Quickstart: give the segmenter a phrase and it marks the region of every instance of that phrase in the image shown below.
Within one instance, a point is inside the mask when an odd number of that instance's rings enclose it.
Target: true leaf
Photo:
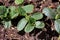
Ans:
[[[60,15],[60,4],[57,8],[57,11]]]
[[[6,12],[4,15],[4,17],[7,17],[8,12],[9,14],[9,9],[7,7]]]
[[[44,8],[42,12],[47,16],[50,18],[54,19],[56,15],[55,10],[50,8]]]
[[[55,20],[54,25],[56,30],[60,35],[60,19],[56,19],[58,20]]]
[[[25,16],[26,14],[26,12],[23,8],[19,7],[18,6],[17,11],[20,15]]]
[[[26,25],[28,21],[24,18],[20,20],[17,25],[17,30],[19,31],[23,30],[23,29]]]
[[[29,19],[29,23],[34,24],[36,20],[34,18],[30,17]]]
[[[4,21],[3,24],[5,28],[10,28],[12,26],[11,21]]]
[[[36,26],[34,27],[39,28],[44,28],[45,24],[43,22],[39,21],[35,22],[35,24]]]
[[[2,15],[6,13],[6,7],[4,6],[0,6],[0,15]]]
[[[34,26],[29,23],[28,23],[24,30],[26,33],[27,33],[31,32],[34,28]]]
[[[60,14],[57,14],[55,18],[56,19],[60,19]]]
[[[42,19],[43,18],[43,14],[38,12],[36,13],[34,13],[31,17],[35,19],[36,20]]]
[[[12,19],[18,16],[19,13],[16,12],[16,7],[14,6],[10,6],[9,8],[10,10],[10,14],[9,12],[11,19]]]
[[[5,15],[7,11],[7,8],[4,6],[0,6],[0,18],[3,18]]]
[[[15,4],[18,4],[16,5],[21,4],[25,1],[23,0],[15,0]]]
[[[26,12],[27,13],[32,13],[34,9],[34,5],[30,4],[31,5],[22,6],[22,7]]]

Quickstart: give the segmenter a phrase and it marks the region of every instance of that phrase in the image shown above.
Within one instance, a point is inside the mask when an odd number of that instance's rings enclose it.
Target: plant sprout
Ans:
[[[54,21],[55,30],[60,34],[60,4],[57,8],[57,9],[48,8],[44,8],[42,12],[48,17],[52,19],[56,19]]]

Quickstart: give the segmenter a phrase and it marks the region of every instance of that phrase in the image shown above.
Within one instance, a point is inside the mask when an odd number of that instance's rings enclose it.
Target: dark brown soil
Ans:
[[[44,14],[44,18],[40,21],[44,21],[46,24],[45,28],[41,29],[36,29],[36,28],[30,33],[25,33],[23,30],[19,32],[17,31],[16,27],[15,27],[18,22],[20,19],[19,20],[20,17],[17,18],[12,20],[12,24],[15,25],[13,26],[9,29],[5,29],[1,24],[0,27],[0,40],[58,40],[58,38],[59,34],[54,30],[53,22],[55,22],[51,19],[48,19]],[[35,6],[34,11],[35,12],[42,12],[42,10],[44,7],[48,7],[55,8],[60,4],[59,0],[25,0],[23,4],[21,5],[25,5],[32,4]],[[18,5],[15,5],[14,0],[0,0],[0,5],[3,5],[7,7],[12,6],[10,5],[16,6]],[[15,21],[16,19],[16,23]]]

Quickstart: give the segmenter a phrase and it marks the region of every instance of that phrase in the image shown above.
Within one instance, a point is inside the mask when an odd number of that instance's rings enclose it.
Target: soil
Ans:
[[[18,17],[12,20],[12,24],[15,26],[13,26],[9,29],[5,29],[1,23],[0,26],[0,40],[58,40],[59,34],[55,31],[54,26],[54,21],[51,19],[47,19],[49,18],[44,15],[43,19],[40,20],[43,21],[44,21],[46,25],[45,24],[45,28],[41,29],[39,29],[35,28],[32,32],[28,33],[25,33],[23,30],[19,32],[18,31],[16,28],[16,25],[18,22],[22,17]],[[42,12],[42,9],[45,7],[56,8],[59,4],[60,6],[60,1],[58,0],[25,0],[23,4],[21,5],[25,5],[32,4],[35,6],[33,14],[35,12]],[[19,6],[15,4],[14,1],[15,0],[0,0],[0,6],[3,5],[7,7],[11,6],[11,5],[15,6]],[[20,19],[19,20],[19,18],[20,18]],[[15,21],[16,21],[16,22],[15,23]]]

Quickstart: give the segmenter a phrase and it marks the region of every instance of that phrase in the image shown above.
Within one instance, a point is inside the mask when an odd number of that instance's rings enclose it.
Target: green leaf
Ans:
[[[28,23],[24,30],[26,33],[27,33],[31,32],[34,28],[34,26],[29,23]]]
[[[7,8],[4,6],[0,6],[0,18],[3,18],[5,15],[7,11]]]
[[[30,4],[31,5],[22,6],[22,7],[26,12],[27,13],[32,13],[34,9],[34,5]]]
[[[5,28],[10,28],[12,26],[11,21],[4,21],[3,24]]]
[[[56,15],[55,10],[50,8],[44,8],[42,12],[47,16],[50,18],[54,19]]]
[[[56,20],[55,21],[54,25],[56,30],[60,35],[60,19]]]
[[[10,10],[10,14],[9,12],[11,19],[12,19],[18,16],[20,14],[16,12],[16,7],[14,6],[10,6],[9,8]]]
[[[4,6],[0,6],[0,15],[2,15],[6,13],[6,7]]]
[[[39,28],[44,28],[45,24],[43,22],[39,21],[35,22],[36,26],[34,27]]]
[[[34,13],[31,17],[35,19],[36,20],[42,19],[43,18],[43,14],[38,12],[36,13]]]
[[[30,24],[34,25],[36,20],[34,18],[30,17],[29,19],[29,23],[32,23]]]
[[[26,25],[28,21],[24,18],[20,20],[17,25],[17,30],[19,31],[23,30],[23,29]]]
[[[17,11],[20,15],[25,16],[27,14],[25,10],[23,8],[19,7],[18,6]]]
[[[60,19],[60,14],[57,14],[55,18],[56,19]]]
[[[60,15],[60,4],[57,8],[57,11]]]
[[[15,4],[17,4],[18,5],[23,3],[25,1],[23,0],[15,0]]]
[[[6,14],[5,12],[4,17],[5,17],[9,16],[7,14],[9,13],[9,9],[7,7]]]

